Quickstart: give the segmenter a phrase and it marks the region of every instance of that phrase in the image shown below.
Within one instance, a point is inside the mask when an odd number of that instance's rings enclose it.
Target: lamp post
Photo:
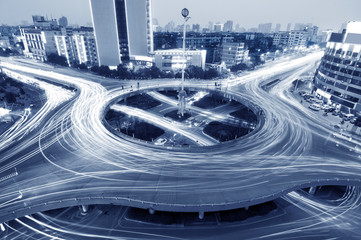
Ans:
[[[187,61],[186,56],[186,40],[185,42],[186,36],[186,22],[190,19],[189,15],[189,11],[187,8],[183,8],[181,13],[184,19],[183,38],[183,58],[182,71],[182,75],[181,90],[178,95],[179,102],[178,107],[179,107],[178,112],[179,115],[184,116],[185,111],[186,107],[186,99],[187,95],[184,89],[185,73],[185,66]]]

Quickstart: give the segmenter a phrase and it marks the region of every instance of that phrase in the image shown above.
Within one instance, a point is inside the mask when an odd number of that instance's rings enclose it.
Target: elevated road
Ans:
[[[190,149],[184,151],[144,146],[118,137],[109,132],[102,124],[104,111],[114,99],[129,91],[129,87],[124,81],[125,90],[114,81],[109,80],[100,81],[81,78],[75,72],[72,77],[61,69],[36,69],[17,62],[1,63],[4,68],[30,78],[43,77],[74,86],[78,89],[78,93],[55,108],[44,114],[45,118],[39,119],[37,129],[33,129],[27,138],[19,139],[17,143],[0,152],[1,165],[0,176],[16,166],[19,175],[6,181],[0,182],[0,223],[25,215],[56,208],[85,204],[105,204],[109,203],[157,210],[193,212],[216,211],[248,206],[274,199],[296,189],[309,186],[328,185],[361,185],[361,161],[350,142],[329,138],[333,131],[330,126],[319,121],[314,113],[301,107],[299,103],[287,94],[287,90],[293,80],[303,73],[312,69],[322,55],[318,53],[302,58],[265,67],[242,77],[223,82],[223,85],[228,85],[226,94],[230,94],[244,98],[263,109],[265,114],[265,122],[263,127],[250,136],[230,144]],[[262,82],[282,75],[282,82],[268,93],[259,88]],[[176,86],[180,83],[176,80],[141,83],[141,90],[151,89],[155,86]],[[190,87],[207,87],[208,82],[187,82]]]

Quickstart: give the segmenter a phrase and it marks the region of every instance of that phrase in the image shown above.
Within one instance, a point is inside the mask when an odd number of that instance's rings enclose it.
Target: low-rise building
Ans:
[[[286,32],[279,32],[274,34],[273,37],[273,45],[280,47],[294,48],[297,47],[306,47],[310,39],[310,35],[308,31],[306,30],[292,30],[294,31]]]
[[[221,58],[221,62],[223,62],[228,66],[230,66],[242,63],[246,63],[248,59],[248,57],[249,51],[245,49],[245,44],[243,43],[231,43],[227,42],[229,43],[223,43],[222,47]]]
[[[274,34],[273,41],[273,45],[277,46],[278,47],[288,47],[288,43],[290,35],[290,32],[278,32]]]
[[[289,35],[288,46],[289,48],[296,47],[306,47],[307,45],[307,38],[308,34],[307,31],[303,30],[302,31],[298,31],[294,30],[296,31],[291,31]]]
[[[186,61],[184,58],[182,49],[172,49],[170,50],[156,50],[154,54],[154,62],[157,67],[163,71],[176,71],[181,70],[185,63],[185,68],[191,65],[201,67],[205,71],[205,66],[206,56],[207,50],[190,50],[186,51]]]

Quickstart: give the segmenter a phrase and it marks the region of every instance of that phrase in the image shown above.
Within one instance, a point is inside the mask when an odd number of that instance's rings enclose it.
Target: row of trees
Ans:
[[[139,80],[146,79],[174,78],[181,78],[182,74],[181,71],[174,72],[172,71],[161,71],[158,67],[154,66],[147,68],[141,68],[137,70],[130,70],[124,65],[118,65],[116,70],[112,70],[107,66],[94,66],[90,68],[91,71],[105,77],[109,77],[121,79],[135,79]],[[220,76],[216,69],[211,69],[204,71],[201,67],[193,66],[189,66],[185,71],[185,78],[190,79],[212,79]]]
[[[128,68],[125,64],[118,65],[116,70],[112,70],[107,66],[103,65],[99,67],[100,66],[93,66],[89,70],[100,75],[106,77],[121,79],[135,79],[139,80],[146,79],[175,78],[181,78],[182,75],[180,70],[176,72],[170,71],[161,71],[158,67],[154,66],[147,68],[140,68],[137,70],[128,69]],[[219,77],[219,72],[215,69],[211,69],[204,71],[201,67],[193,66],[189,66],[185,71],[185,78],[190,79],[213,79]],[[64,56],[60,56],[56,54],[51,54],[47,56],[47,61],[50,63],[62,66],[68,66],[67,60]],[[71,67],[77,68],[81,70],[88,70],[88,66],[83,63],[81,64],[75,64]]]
[[[6,48],[7,49],[2,48],[0,48],[0,56],[5,57],[7,57],[13,54],[15,53],[11,50],[12,49]]]

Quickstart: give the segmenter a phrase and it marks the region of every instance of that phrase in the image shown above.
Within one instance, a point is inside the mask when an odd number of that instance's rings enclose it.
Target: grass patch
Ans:
[[[185,121],[186,120],[192,116],[190,113],[186,112],[183,116],[179,115],[178,114],[178,110],[174,110],[174,111],[169,112],[164,115],[166,117],[168,117],[176,121],[181,122]]]
[[[127,106],[135,107],[143,110],[147,110],[155,107],[161,105],[161,102],[157,100],[146,94],[140,94],[138,95],[137,95],[127,98],[126,103]],[[123,104],[124,104],[124,100],[123,100],[118,103]]]
[[[257,121],[257,117],[249,108],[245,107],[241,109],[230,113],[231,116],[244,120],[250,123],[256,123]]]
[[[210,123],[205,127],[203,131],[208,135],[220,141],[220,142],[224,142],[238,138],[247,134],[249,130],[245,128],[239,127],[230,126],[216,121]]]

